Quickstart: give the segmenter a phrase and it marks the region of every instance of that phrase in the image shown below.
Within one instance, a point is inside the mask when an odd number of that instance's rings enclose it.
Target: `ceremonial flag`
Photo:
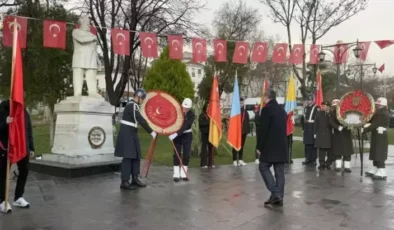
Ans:
[[[293,48],[290,57],[289,62],[292,64],[301,64],[303,60],[304,52],[304,46],[301,44],[296,44],[292,46],[294,47]]]
[[[233,55],[233,63],[244,64],[246,64],[248,60],[249,48],[249,42],[237,41]]]
[[[370,42],[359,42],[359,48],[361,48],[359,55],[360,55],[360,60],[365,61],[369,50],[370,44]]]
[[[319,55],[320,45],[312,44],[310,48],[310,59],[309,63],[312,64],[318,64],[319,62]]]
[[[348,45],[346,44],[338,44],[340,45],[336,45],[334,49],[334,58],[333,63],[336,64],[342,64],[347,62],[348,54]]]
[[[25,18],[13,16],[5,15],[3,21],[3,38],[2,38],[4,47],[5,46],[12,47],[13,45],[13,31],[17,31],[18,32],[18,36],[20,48],[26,48],[27,44],[27,18]],[[16,28],[16,30],[13,29]]]
[[[294,112],[296,105],[296,88],[294,79],[293,74],[291,74],[289,79],[286,97],[285,106],[285,110],[287,114],[287,135],[289,135],[293,133],[294,131]]]
[[[217,39],[213,41],[214,45],[214,49],[215,59],[216,62],[227,62],[227,41],[225,40],[219,40]]]
[[[66,49],[66,23],[64,22],[55,21],[51,20],[44,20],[43,23],[43,45],[44,47],[53,48]]]
[[[90,31],[92,34],[97,35],[97,31],[96,27],[92,26],[90,26]],[[76,24],[76,28],[80,28],[80,25],[78,24]]]
[[[394,40],[379,40],[374,42],[379,46],[380,49],[383,49],[393,44],[394,44]]]
[[[118,29],[111,29],[111,35],[113,50],[114,53],[118,55],[130,55],[130,33],[128,30]]]
[[[380,70],[378,71],[382,73],[385,69],[385,64],[382,64],[381,68],[380,66],[378,70]]]
[[[207,58],[206,45],[207,47],[206,41],[205,39],[197,38],[192,38],[192,59],[193,61],[198,63],[202,62],[206,62]]]
[[[218,79],[216,73],[215,74],[213,80],[210,97],[208,109],[208,116],[210,119],[209,137],[209,141],[211,144],[217,148],[219,146],[220,140],[222,136],[222,123],[221,118],[220,101],[218,85]]]
[[[183,40],[182,36],[178,35],[170,35],[166,38],[168,39],[169,53],[169,57],[170,59],[181,60],[183,59]]]
[[[158,48],[157,35],[154,33],[145,32],[141,32],[140,31],[139,36],[141,47],[142,55],[147,58],[157,58],[158,56]]]
[[[269,83],[268,83],[267,79],[264,79],[262,91],[262,94],[260,104],[260,113],[261,111],[261,110],[264,106],[264,102],[263,98],[266,91],[269,87]]]
[[[16,27],[14,27],[13,36],[13,50],[12,63],[11,84],[10,107],[10,116],[15,120],[9,124],[9,145],[8,154],[11,165],[26,157],[27,153],[26,135],[25,120],[24,97],[23,78],[22,60],[20,40],[18,38],[19,33]]]
[[[240,98],[238,82],[236,74],[235,79],[233,93],[232,104],[230,116],[228,129],[227,140],[228,144],[238,152],[241,148],[242,138],[241,113]]]
[[[262,63],[266,62],[267,55],[268,51],[268,43],[264,42],[255,42],[253,46],[251,58],[251,62]]]
[[[274,48],[274,50],[272,56],[272,62],[276,63],[283,64],[286,62],[286,58],[287,50],[288,45],[284,43],[277,43]]]
[[[318,69],[316,77],[317,89],[315,97],[315,104],[319,106],[320,106],[323,101],[323,97],[322,82],[320,69],[319,71]]]

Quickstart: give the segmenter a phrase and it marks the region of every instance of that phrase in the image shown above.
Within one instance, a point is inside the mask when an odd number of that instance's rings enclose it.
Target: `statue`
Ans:
[[[72,62],[73,74],[73,80],[74,96],[81,96],[82,94],[83,80],[85,75],[88,91],[89,96],[100,96],[97,92],[96,79],[97,71],[99,64],[97,49],[97,37],[90,32],[90,18],[86,15],[84,15],[79,18],[80,27],[73,30],[72,34],[74,49]]]

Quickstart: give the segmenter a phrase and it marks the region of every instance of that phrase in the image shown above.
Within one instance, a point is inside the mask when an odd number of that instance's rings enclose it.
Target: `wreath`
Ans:
[[[338,121],[344,126],[350,128],[360,128],[370,121],[375,111],[375,106],[373,97],[369,94],[360,90],[356,90],[347,93],[341,98],[339,104],[337,105],[337,109],[336,113]]]

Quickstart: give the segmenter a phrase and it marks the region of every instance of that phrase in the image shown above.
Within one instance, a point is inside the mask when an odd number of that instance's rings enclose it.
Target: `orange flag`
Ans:
[[[319,106],[320,106],[323,101],[322,83],[322,82],[320,70],[317,71],[316,81],[317,85],[317,89],[315,99],[315,104]]]
[[[220,140],[222,136],[222,125],[221,118],[220,101],[218,85],[218,79],[216,73],[215,74],[213,80],[208,109],[208,116],[210,119],[209,140],[210,143],[217,148],[219,146]]]

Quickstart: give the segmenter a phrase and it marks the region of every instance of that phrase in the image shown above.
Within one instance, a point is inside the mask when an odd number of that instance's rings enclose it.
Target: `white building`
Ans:
[[[192,61],[192,53],[188,52],[184,52],[184,57],[182,61],[186,64],[187,70],[189,74],[194,85],[195,95],[196,97],[198,92],[198,87],[202,80],[205,76],[205,70],[204,72],[205,63],[196,63]]]

